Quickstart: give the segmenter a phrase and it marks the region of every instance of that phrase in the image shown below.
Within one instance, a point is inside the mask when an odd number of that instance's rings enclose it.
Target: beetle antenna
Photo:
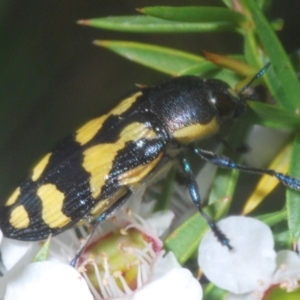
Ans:
[[[238,93],[238,95],[241,95],[253,82],[259,78],[267,71],[271,64],[269,61],[255,76],[251,79],[249,83],[244,86]]]

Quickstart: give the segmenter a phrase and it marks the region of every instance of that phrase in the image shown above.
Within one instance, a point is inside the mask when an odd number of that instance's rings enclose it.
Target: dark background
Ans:
[[[47,1],[37,0],[0,1],[0,202],[4,201],[33,164],[57,142],[93,116],[101,114],[113,106],[120,97],[134,87],[134,83],[152,84],[162,79],[165,75],[132,63],[106,50],[92,45],[93,39],[107,39],[130,40],[158,44],[200,54],[204,50],[224,54],[242,53],[242,38],[236,34],[225,33],[219,34],[132,34],[107,31],[76,25],[76,20],[113,15],[136,15],[135,8],[154,5],[222,5],[221,1],[210,1],[138,0],[134,1],[126,0],[58,0]],[[281,17],[285,20],[284,30],[279,34],[288,53],[295,51],[300,45],[299,30],[299,15],[300,1],[294,0],[287,1],[275,0],[269,14],[270,19]]]

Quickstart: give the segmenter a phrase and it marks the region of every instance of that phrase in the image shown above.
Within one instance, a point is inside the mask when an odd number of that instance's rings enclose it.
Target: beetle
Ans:
[[[11,195],[0,211],[0,227],[5,237],[20,240],[33,241],[47,239],[50,234],[54,236],[72,227],[83,220],[95,219],[92,233],[99,223],[111,216],[130,196],[141,183],[152,181],[156,174],[167,171],[176,160],[180,162],[180,170],[186,179],[189,192],[192,200],[201,214],[206,220],[220,242],[231,250],[230,242],[213,221],[202,209],[198,188],[188,160],[184,156],[186,150],[191,149],[201,158],[220,167],[271,175],[290,188],[300,191],[300,182],[296,179],[271,170],[252,168],[235,163],[225,156],[201,149],[195,146],[197,142],[211,137],[217,134],[223,121],[237,118],[246,112],[246,103],[241,91],[237,94],[226,82],[215,79],[205,79],[195,76],[182,76],[164,82],[156,86],[143,88],[124,99],[108,113],[88,122],[63,141],[51,152],[45,155],[36,165],[27,177]],[[72,263],[73,266],[88,242],[88,239],[78,251]],[[253,78],[261,77],[266,67]]]

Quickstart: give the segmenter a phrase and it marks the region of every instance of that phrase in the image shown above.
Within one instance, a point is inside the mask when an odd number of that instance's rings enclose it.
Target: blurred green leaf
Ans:
[[[233,7],[233,1],[231,0],[222,0],[222,1],[228,8],[232,9]]]
[[[300,84],[290,61],[273,29],[260,10],[254,0],[242,0],[243,5],[250,13],[257,33],[264,48],[268,56],[272,66],[265,76],[270,77],[274,72],[274,75],[271,81],[274,87],[273,92],[275,91],[276,86],[281,88],[283,92],[279,95],[274,94],[279,104],[284,108],[294,110],[298,108],[299,106]]]
[[[244,62],[233,57],[228,56],[224,55],[220,55],[213,53],[205,51],[204,52],[205,58],[217,65],[228,69],[234,71],[234,72],[243,76],[249,76],[253,77],[258,71],[258,70]]]
[[[214,179],[213,183],[209,197],[209,204],[214,203],[220,199],[226,197],[228,202],[231,202],[233,194],[235,190],[236,185],[239,173],[237,170],[230,170],[219,168]]]
[[[277,212],[267,214],[259,216],[257,216],[258,219],[265,223],[270,227],[275,225],[281,222],[286,220],[287,214],[287,212],[285,208],[284,210]]]
[[[48,237],[48,238],[43,244],[34,258],[33,262],[39,262],[46,261],[48,259],[50,246],[51,236]]]
[[[226,83],[234,89],[235,89],[235,86],[239,83],[241,79],[239,75],[237,75],[237,73],[230,71],[232,70],[224,69],[220,69],[219,72],[214,74],[213,78],[225,81]]]
[[[267,297],[264,299],[269,300],[284,300],[282,299],[291,300],[299,300],[300,294],[300,290],[298,289],[296,289],[292,291],[287,292],[287,291],[279,286],[269,290]]]
[[[154,6],[138,9],[138,11],[151,16],[163,19],[175,21],[186,22],[196,22],[200,23],[209,22],[224,22],[240,24],[246,21],[246,18],[241,14],[237,12],[224,8],[220,7],[196,6],[180,7],[158,6]]]
[[[94,44],[108,49],[128,59],[154,69],[159,71],[165,73],[175,76],[182,73],[191,68],[197,66],[201,69],[202,68],[206,71],[210,69],[214,69],[216,67],[214,65],[203,58],[203,57],[192,54],[185,52],[163,47],[146,44],[139,43],[135,42],[121,41],[107,41],[95,40]]]
[[[211,77],[207,74],[211,73],[216,74],[223,71],[219,67],[214,64],[213,64],[207,60],[204,60],[206,61],[200,64],[196,64],[178,73],[178,76],[189,75],[197,75],[201,77],[202,76],[207,77]]]
[[[273,232],[275,244],[277,246],[278,244],[278,250],[284,249],[293,249],[294,246],[291,240],[291,237],[290,232],[287,227],[284,231],[284,229],[283,226],[277,226],[281,228],[277,228],[279,229],[273,227]],[[286,219],[285,220],[286,222]]]
[[[300,117],[294,112],[274,105],[266,104],[258,102],[248,101],[249,108],[249,112],[245,118],[251,119],[253,123],[269,127],[276,128],[284,128],[293,130],[300,127]]]
[[[208,203],[210,204],[214,203],[220,199],[226,197],[228,202],[228,207],[231,202],[236,187],[237,181],[239,177],[239,171],[234,169],[218,168],[215,178],[212,185]],[[248,130],[249,125],[245,122],[240,122],[239,125],[233,128],[227,141],[230,146],[235,147],[234,142],[243,140],[243,138]],[[224,154],[230,158],[233,154],[231,150],[229,154],[229,152],[227,148],[225,152],[224,150]],[[234,159],[235,162],[238,162],[238,159]]]
[[[208,284],[204,291],[204,299],[207,300],[213,300],[217,299],[219,300],[226,299],[228,292],[218,287],[211,283],[209,284]]]
[[[168,251],[172,251],[178,260],[181,264],[188,260],[195,251],[199,245],[199,244],[205,233],[208,229],[208,225],[205,219],[197,212],[190,218],[174,230],[165,241],[165,247]]]
[[[256,68],[261,68],[262,66],[262,64],[260,60],[260,56],[258,48],[257,40],[255,36],[254,31],[253,29],[250,29],[246,31],[244,37],[244,52],[246,60],[246,62],[250,65],[258,67]]]
[[[272,0],[256,0],[257,6],[258,6],[260,10],[264,11],[270,8],[271,4],[272,4]],[[234,9],[235,5],[235,1],[231,0],[222,0],[223,3],[228,7],[232,9]],[[239,1],[237,1],[236,9],[239,8]]]
[[[289,189],[286,190],[287,205],[288,219],[288,223],[291,235],[292,240],[295,244],[299,240],[300,236],[300,211],[299,207],[300,201],[300,192]],[[300,151],[300,135],[298,134],[295,139],[292,148],[292,156],[291,154],[289,173],[292,177],[300,178],[300,161],[299,157]]]
[[[300,49],[294,52],[290,55],[290,58],[294,67],[297,72],[299,72],[300,70]]]
[[[154,210],[155,212],[164,210],[169,209],[172,196],[173,196],[173,188],[175,180],[176,171],[176,167],[172,167],[171,171],[170,171],[168,176],[164,179],[162,185],[162,189],[157,198],[156,204]]]
[[[270,8],[273,0],[256,0],[256,1],[258,7],[261,11],[265,11]]]
[[[130,16],[112,17],[98,18],[86,20],[79,20],[77,23],[81,25],[85,25],[103,29],[111,30],[128,32],[145,33],[172,33],[195,32],[203,32],[226,31],[235,31],[238,29],[233,23],[223,22],[196,23],[188,22],[182,22],[170,21],[157,18],[149,16]]]
[[[284,25],[284,20],[279,18],[274,20],[270,23],[270,24],[272,28],[276,31],[279,31],[283,29]]]
[[[186,221],[174,230],[165,241],[165,248],[170,251],[172,251],[180,263],[182,264],[187,261],[196,250],[198,246],[204,235],[209,228],[206,220],[197,212],[191,217]],[[224,212],[227,208],[228,204],[227,198],[222,198],[217,201],[206,209],[205,210],[206,214],[209,211],[216,211],[217,213],[216,219],[220,217]]]

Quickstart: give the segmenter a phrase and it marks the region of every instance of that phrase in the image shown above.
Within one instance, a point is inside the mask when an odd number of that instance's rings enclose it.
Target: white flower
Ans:
[[[19,240],[13,240],[3,237],[1,244],[1,257],[6,271],[8,271],[12,269],[18,262],[19,265],[22,260],[25,264],[31,258],[33,258],[32,252],[33,248],[37,250],[36,244],[34,243],[18,241]]]
[[[160,212],[152,215],[147,221],[132,213],[125,215],[120,215],[116,218],[115,223],[128,224],[120,231],[131,239],[130,234],[134,237],[132,241],[117,236],[120,242],[112,249],[106,245],[107,239],[107,234],[104,240],[99,240],[98,244],[95,248],[89,250],[95,258],[93,259],[87,257],[85,261],[81,263],[83,274],[90,286],[96,299],[122,299],[126,300],[153,299],[182,299],[187,296],[192,300],[198,300],[202,298],[202,290],[200,284],[192,275],[190,271],[181,267],[172,252],[163,257],[162,243],[158,238],[158,232],[163,233],[169,226],[171,218],[170,212],[165,213]],[[144,236],[141,241],[139,235]],[[110,245],[114,244],[109,240]],[[96,247],[102,247],[97,250]]]
[[[38,243],[24,242],[3,238],[0,230],[0,238],[1,252],[3,265],[0,272],[4,274],[0,279],[0,299],[9,300],[14,300],[57,299],[66,299],[70,297],[72,299],[93,299],[87,284],[78,271],[67,264],[47,261],[41,262],[30,263],[38,249]]]
[[[277,265],[275,274],[273,276],[272,282],[274,285],[278,284],[283,287],[289,292],[293,291],[299,287],[300,275],[300,259],[298,255],[294,252],[287,250],[282,250],[277,253],[276,261]]]
[[[225,247],[218,243],[212,233],[208,232],[203,239],[199,247],[199,251],[198,262],[200,267],[209,280],[221,288],[230,292],[225,300],[251,299],[256,300],[263,299],[267,291],[275,285],[285,287],[286,291],[292,291],[299,287],[298,282],[300,278],[300,259],[298,255],[291,251],[281,251],[276,254],[274,250],[274,243],[272,233],[269,227],[263,223],[253,218],[238,216],[240,217],[229,217],[219,222],[218,225],[227,236],[233,249],[231,252]]]
[[[22,268],[26,265],[33,259],[34,255],[34,251],[35,245],[34,243],[22,242],[5,238],[2,233],[0,229],[0,244],[1,254],[0,273],[5,275],[0,278],[0,299],[3,299],[5,294],[7,284],[14,276],[20,272]]]
[[[91,294],[87,284],[83,278],[74,268],[69,265],[61,263],[46,261],[42,262],[37,262],[29,264],[8,283],[4,300],[37,300],[44,299],[42,300],[65,299],[92,300],[93,298],[92,294]]]
[[[202,289],[199,283],[193,276],[191,272],[187,269],[181,267],[172,253],[170,252],[164,257],[160,259],[154,267],[152,275],[149,282],[145,285],[133,295],[132,300],[154,300],[152,299],[161,300],[167,299],[178,300],[187,299],[191,300],[195,299],[196,300],[202,299]]]
[[[141,210],[147,213],[149,218],[145,220],[129,210],[120,211],[113,219],[100,226],[88,250],[79,261],[78,271],[67,264],[73,257],[80,243],[72,229],[52,239],[48,261],[30,263],[41,243],[30,243],[14,241],[9,239],[3,239],[1,247],[6,273],[0,279],[0,299],[103,299],[142,300],[153,299],[159,300],[168,298],[182,300],[185,296],[192,300],[202,299],[202,288],[190,271],[181,267],[172,253],[166,255],[162,247],[162,241],[157,237],[167,230],[174,215],[170,212],[161,212],[149,215],[149,208]],[[111,236],[116,240],[112,242],[107,240]],[[129,268],[129,276],[126,277],[127,268]]]

